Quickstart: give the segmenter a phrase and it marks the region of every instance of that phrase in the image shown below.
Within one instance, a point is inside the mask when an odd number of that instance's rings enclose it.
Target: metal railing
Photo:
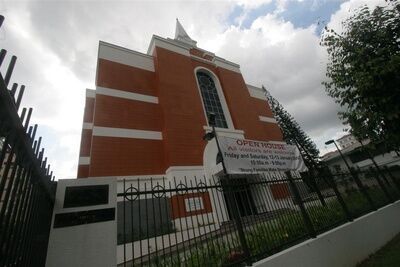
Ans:
[[[395,177],[391,171],[385,170],[366,172],[340,173],[333,176],[330,171],[321,171],[313,174],[281,173],[257,175],[229,176],[214,177],[210,179],[200,178],[148,179],[124,180],[122,192],[118,193],[118,250],[119,266],[239,266],[252,263],[309,238],[314,238],[319,234],[390,203],[400,198],[399,177]]]
[[[51,181],[52,173],[44,155],[44,150],[41,146],[41,137],[35,141],[37,125],[29,126],[32,110],[23,108],[20,116],[18,113],[25,88],[22,84],[18,89],[18,84],[14,83],[9,90],[8,87],[17,58],[12,56],[5,75],[0,74],[0,180],[0,266],[44,266],[46,257],[49,232],[54,201],[55,183]],[[0,53],[0,67],[6,56],[6,50],[2,49]]]

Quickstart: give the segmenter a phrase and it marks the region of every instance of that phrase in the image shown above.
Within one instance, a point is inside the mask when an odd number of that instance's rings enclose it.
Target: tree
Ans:
[[[262,86],[272,111],[282,131],[284,140],[289,144],[297,146],[303,159],[305,164],[310,171],[302,174],[302,179],[317,195],[322,205],[325,207],[326,203],[318,187],[319,180],[317,182],[318,176],[316,175],[320,172],[319,151],[315,144],[307,134],[302,130],[300,126],[295,120],[271,94]]]
[[[372,10],[367,7],[363,7],[357,10],[354,15],[342,22],[343,32],[338,33],[332,29],[326,28],[321,38],[321,45],[327,48],[329,62],[327,66],[327,76],[329,80],[323,83],[329,96],[333,97],[344,109],[338,116],[347,124],[351,126],[350,132],[359,140],[370,139],[373,143],[384,142],[388,149],[399,150],[400,146],[400,35],[400,1],[388,1],[384,7],[377,7]]]
[[[282,131],[284,140],[289,144],[295,145],[298,147],[307,167],[312,168],[318,165],[319,159],[319,151],[314,143],[306,133],[302,130],[300,126],[290,114],[283,107],[264,87],[262,87],[266,94],[268,102],[275,117]]]

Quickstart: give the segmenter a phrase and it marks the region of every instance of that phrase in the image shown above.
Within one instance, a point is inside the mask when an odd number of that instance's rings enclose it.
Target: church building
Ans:
[[[95,84],[96,90],[87,90],[83,124],[78,172],[77,178],[108,177],[115,177],[119,179],[172,177],[215,174],[208,162],[215,165],[215,148],[205,146],[213,146],[212,142],[208,144],[202,138],[206,132],[210,131],[207,115],[213,112],[216,116],[216,130],[219,136],[226,136],[265,141],[282,142],[282,133],[275,120],[261,88],[246,84],[239,65],[198,47],[195,41],[190,38],[177,19],[174,39],[153,35],[146,54],[100,41],[99,46]]]
[[[208,120],[211,113],[215,115],[214,125],[217,136],[264,141],[282,144],[282,133],[271,111],[262,88],[246,84],[239,65],[198,47],[196,41],[191,39],[177,19],[175,39],[153,36],[146,54],[103,42],[99,42],[95,90],[87,89],[77,178],[104,178],[117,179],[118,264],[130,259],[141,259],[151,252],[151,248],[165,248],[165,240],[172,246],[207,233],[218,231],[232,219],[232,202],[227,201],[223,190],[209,190],[193,192],[183,190],[187,185],[199,187],[199,180],[208,181],[222,189],[223,166],[218,159],[218,148],[215,138],[206,142],[203,137],[212,130]],[[271,208],[264,197],[281,203],[279,207],[286,207],[288,202],[283,200],[291,196],[286,183],[276,182],[264,187],[258,186],[252,188],[246,183],[255,176],[241,175],[232,179],[240,182],[241,191],[234,195],[241,217],[267,213]],[[133,248],[130,256],[126,254],[126,244]],[[136,193],[136,197],[127,197],[126,192]],[[147,240],[147,245],[143,247],[142,240]],[[170,188],[167,194],[163,190]]]

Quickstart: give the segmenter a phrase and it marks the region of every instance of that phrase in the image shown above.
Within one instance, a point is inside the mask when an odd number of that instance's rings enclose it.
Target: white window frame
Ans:
[[[204,67],[196,67],[194,70],[194,74],[197,86],[198,91],[200,96],[204,114],[208,126],[209,126],[208,119],[206,112],[206,110],[204,104],[204,100],[202,96],[200,87],[199,82],[197,76],[197,72],[203,72],[207,74],[213,79],[217,92],[223,111],[228,128],[229,129],[235,129],[234,126],[229,110],[221,85],[217,76],[210,70]]]

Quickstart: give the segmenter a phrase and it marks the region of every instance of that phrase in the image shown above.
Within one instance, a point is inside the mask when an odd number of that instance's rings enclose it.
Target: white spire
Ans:
[[[184,29],[182,25],[180,23],[178,19],[176,19],[176,25],[175,36],[175,40],[177,40],[185,43],[191,45],[196,46],[196,44],[197,42],[191,39]]]

